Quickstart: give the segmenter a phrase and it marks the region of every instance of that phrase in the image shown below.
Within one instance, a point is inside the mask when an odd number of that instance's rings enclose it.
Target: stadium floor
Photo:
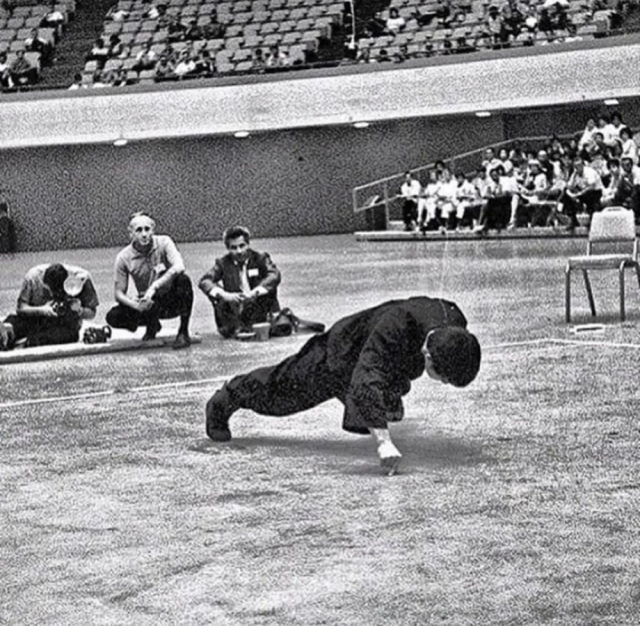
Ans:
[[[406,400],[406,418],[391,431],[404,456],[400,474],[390,479],[380,475],[371,439],[341,432],[341,407],[333,401],[298,416],[274,419],[240,411],[232,420],[233,443],[214,445],[204,438],[203,411],[207,398],[227,376],[291,355],[307,337],[297,336],[263,343],[223,341],[214,334],[210,304],[197,294],[192,327],[204,340],[186,352],[159,349],[0,366],[0,483],[3,495],[0,505],[0,624],[129,625],[190,624],[241,625],[538,624],[637,624],[640,584],[637,571],[640,532],[637,517],[639,427],[637,371],[640,354],[640,295],[629,273],[626,323],[617,320],[617,279],[611,274],[593,277],[603,330],[580,334],[564,322],[564,258],[584,251],[585,240],[513,240],[365,243],[344,235],[257,240],[254,247],[269,251],[284,274],[280,302],[304,317],[326,322],[390,298],[424,294],[455,299],[484,347],[483,364],[478,380],[461,391],[420,378]],[[92,272],[101,300],[97,324],[110,305],[114,249],[7,255],[0,266],[0,312],[12,310],[23,273],[35,263],[59,260],[84,266]],[[223,251],[221,243],[181,244],[188,271],[195,281]],[[583,287],[576,277],[574,296],[575,323],[591,322]]]

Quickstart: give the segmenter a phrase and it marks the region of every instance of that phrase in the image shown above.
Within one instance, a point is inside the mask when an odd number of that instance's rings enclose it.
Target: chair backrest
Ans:
[[[593,213],[588,238],[588,253],[591,254],[593,244],[625,242],[633,242],[634,246],[633,254],[637,257],[637,240],[634,211],[622,207],[609,207],[600,211]]]

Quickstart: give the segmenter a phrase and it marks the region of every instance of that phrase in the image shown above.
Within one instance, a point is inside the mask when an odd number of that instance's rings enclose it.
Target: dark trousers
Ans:
[[[180,317],[180,327],[179,332],[188,332],[188,328],[194,297],[191,279],[185,273],[175,276],[169,289],[155,295],[153,306],[148,311],[140,312],[119,303],[107,312],[106,319],[107,323],[114,328],[122,328],[134,332],[139,326],[152,327],[157,326],[159,320]]]
[[[586,212],[590,214],[601,209],[601,204],[602,190],[589,189],[583,192],[574,198],[565,193],[561,198],[564,208],[564,213],[571,218],[573,224],[577,223],[575,217],[577,213]]]
[[[412,199],[406,199],[403,204],[403,221],[406,228],[411,228],[414,223],[417,222],[418,216],[418,206],[416,201]]]
[[[26,347],[74,343],[79,340],[80,322],[78,317],[53,317],[10,315],[4,321],[13,325],[15,342],[26,337]]]
[[[274,313],[279,311],[279,305],[276,293],[270,293],[259,297],[252,301],[244,302],[240,304],[232,304],[221,301],[213,302],[214,314],[216,324],[220,335],[226,338],[233,336],[235,332],[244,329],[249,329],[254,324],[268,321],[269,313]]]
[[[228,418],[236,410],[240,408],[250,409],[262,415],[281,416],[288,415],[309,409],[333,398],[337,398],[344,402],[350,380],[329,370],[326,361],[326,335],[319,335],[311,338],[298,353],[289,357],[277,365],[255,369],[247,374],[234,377],[210,399],[207,405],[207,415],[214,414]]]

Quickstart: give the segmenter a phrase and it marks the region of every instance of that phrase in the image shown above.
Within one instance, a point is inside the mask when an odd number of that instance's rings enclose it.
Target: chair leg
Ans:
[[[595,303],[591,286],[590,281],[587,270],[582,269],[582,271],[591,311],[592,317],[596,317],[596,312]]]
[[[620,311],[621,321],[624,322],[625,320],[625,286],[624,265],[621,265],[619,270],[620,292]]]
[[[565,271],[565,319],[566,323],[570,323],[571,315],[571,270],[568,266]],[[639,281],[640,279],[640,272],[639,274]]]

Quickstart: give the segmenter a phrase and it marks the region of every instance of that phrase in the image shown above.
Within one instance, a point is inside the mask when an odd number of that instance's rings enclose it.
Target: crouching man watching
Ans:
[[[94,319],[99,302],[90,274],[80,267],[56,263],[39,265],[30,269],[25,276],[18,298],[16,314],[9,315],[4,321],[4,329],[0,336],[3,349],[12,349],[19,340],[26,339],[25,347],[73,343],[78,341],[83,320]]]
[[[187,348],[191,343],[188,329],[193,303],[193,290],[190,278],[186,275],[183,259],[172,239],[165,235],[155,235],[155,222],[147,213],[134,213],[129,224],[130,244],[117,255],[115,263],[114,295],[118,304],[107,313],[106,322],[114,328],[121,328],[134,332],[140,326],[146,326],[146,331],[143,337],[145,341],[154,339],[161,328],[160,319],[180,318],[180,325],[173,345],[174,349]],[[130,278],[134,285],[137,294],[133,296],[127,294]]]

